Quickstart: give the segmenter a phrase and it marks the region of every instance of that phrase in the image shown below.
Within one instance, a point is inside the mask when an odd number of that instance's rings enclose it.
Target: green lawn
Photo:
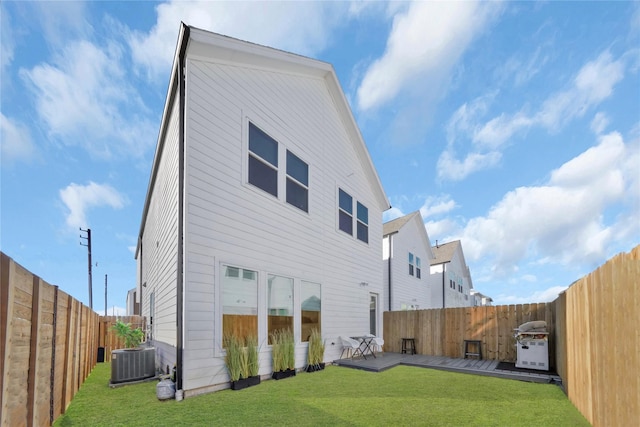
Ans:
[[[110,426],[241,425],[245,426],[286,425],[305,426],[329,425],[333,426],[410,425],[442,426],[447,425],[504,426],[588,426],[589,424],[556,385],[540,384],[406,366],[399,366],[381,373],[374,373],[332,366],[320,372],[299,374],[295,377],[278,381],[268,380],[257,386],[238,391],[226,390],[186,399],[182,402],[157,400],[155,381],[116,388],[109,388],[110,364],[102,363],[97,365],[79,391],[64,415],[57,420],[54,426]]]

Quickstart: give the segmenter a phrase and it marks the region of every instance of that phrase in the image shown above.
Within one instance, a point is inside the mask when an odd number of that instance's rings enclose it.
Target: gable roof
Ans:
[[[431,260],[431,265],[440,264],[451,262],[457,248],[461,246],[460,240],[456,240],[454,241],[442,244],[438,244],[432,248],[435,258]]]
[[[387,222],[383,224],[383,237],[385,237],[397,233],[405,226],[412,221],[414,221],[415,225],[418,230],[419,236],[422,241],[430,263],[434,256],[431,246],[430,240],[421,215],[420,211],[416,211],[404,216]]]
[[[143,235],[147,213],[161,155],[164,138],[168,125],[174,98],[179,95],[179,70],[186,56],[215,60],[223,63],[236,64],[323,79],[355,151],[367,179],[370,184],[378,206],[384,211],[391,207],[367,148],[339,82],[333,66],[329,63],[276,49],[237,39],[187,25],[183,22],[180,27],[158,138],[139,233],[139,237]],[[138,257],[139,243],[134,257]]]
[[[396,233],[408,222],[417,214],[420,212],[418,211],[409,214],[395,219],[387,222],[383,224],[383,236],[386,236],[390,234]]]

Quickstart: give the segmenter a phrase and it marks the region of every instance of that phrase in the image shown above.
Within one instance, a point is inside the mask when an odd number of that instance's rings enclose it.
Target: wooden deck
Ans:
[[[339,359],[332,361],[334,365],[376,372],[380,372],[399,365],[405,365],[479,375],[489,376],[533,382],[544,383],[552,383],[562,386],[561,378],[556,374],[543,371],[533,373],[522,370],[500,370],[496,369],[499,362],[495,360],[464,359],[439,356],[413,355],[387,352],[376,354],[376,359],[368,355],[366,360],[360,357],[354,359],[350,358]]]

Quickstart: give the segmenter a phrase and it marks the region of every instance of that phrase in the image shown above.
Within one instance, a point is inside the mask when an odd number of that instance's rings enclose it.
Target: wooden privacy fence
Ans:
[[[49,426],[60,414],[64,413],[75,394],[97,362],[98,347],[104,347],[105,360],[110,360],[112,350],[121,345],[109,326],[115,324],[116,316],[100,317],[88,307],[69,295],[31,273],[0,251],[0,426]],[[144,325],[144,318],[134,316],[119,318],[135,326]]]
[[[593,426],[637,426],[640,419],[640,246],[636,246],[630,253],[618,255],[596,270],[575,283],[556,299],[558,348],[557,367],[570,400]]]
[[[516,354],[514,329],[526,322],[536,320],[546,320],[549,333],[549,349],[550,365],[554,367],[554,353],[555,303],[472,307],[386,312],[384,314],[384,327],[385,351],[401,352],[401,338],[414,338],[418,354],[459,358],[463,357],[464,340],[481,340],[483,359],[516,362]]]

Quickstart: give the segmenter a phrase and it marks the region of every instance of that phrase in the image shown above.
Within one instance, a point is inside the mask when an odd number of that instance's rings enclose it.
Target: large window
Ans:
[[[357,238],[363,242],[368,243],[368,209],[363,205],[359,202],[357,202]]]
[[[293,332],[293,286],[294,282],[293,279],[274,275],[268,275],[268,282],[267,296],[268,300],[268,326],[269,344],[271,344],[271,334],[276,331],[289,329]]]
[[[317,329],[321,334],[321,286],[317,283],[302,281],[300,291],[301,295],[301,341],[306,342],[308,341],[313,329]]]
[[[286,168],[287,172],[286,185],[286,202],[308,213],[308,165],[288,150],[287,151]]]
[[[338,196],[338,228],[348,234],[352,236],[354,235],[354,200],[352,196],[342,189],[339,189]],[[368,208],[363,204],[356,200],[356,213],[355,217],[356,227],[356,232],[355,237],[365,243],[368,243]]]
[[[249,183],[273,195],[278,198],[278,144],[275,140],[251,123],[249,123]]]
[[[414,254],[410,252],[409,252],[408,256],[409,262],[409,275],[413,276],[414,274]]]
[[[339,229],[350,235],[353,235],[353,201],[351,196],[347,193],[341,189],[339,189]]]
[[[257,272],[232,266],[223,266],[223,276],[221,280],[222,294],[223,332],[223,336],[234,335],[241,338],[245,338],[248,336],[258,336],[258,319],[257,315],[258,297],[258,277]]]

